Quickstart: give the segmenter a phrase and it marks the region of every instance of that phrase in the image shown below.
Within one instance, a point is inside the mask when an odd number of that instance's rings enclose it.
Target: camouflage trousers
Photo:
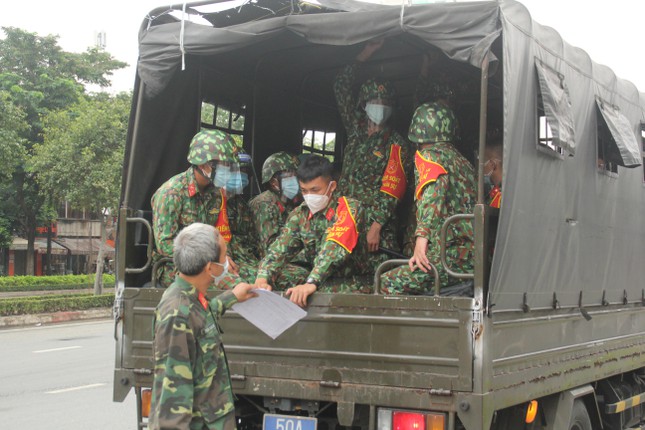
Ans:
[[[350,275],[346,276],[331,277],[325,280],[317,290],[318,292],[333,293],[373,293],[373,278],[368,275]],[[310,272],[308,269],[294,265],[286,265],[284,270],[274,277],[272,285],[274,291],[282,291],[295,286],[304,284]]]
[[[391,295],[424,295],[433,293],[434,281],[435,277],[432,271],[425,273],[417,268],[412,272],[407,264],[391,270],[385,273],[381,277],[381,293]],[[454,247],[447,250],[447,260],[451,269],[456,272],[465,273],[472,273],[473,267],[472,248],[468,247]],[[436,267],[439,274],[440,288],[463,282],[448,275],[440,261],[438,250],[435,252],[429,253],[428,257],[431,263]]]
[[[328,293],[352,293],[373,294],[373,277],[368,275],[352,275],[354,276],[340,277],[332,277],[325,280],[317,290],[317,292]]]

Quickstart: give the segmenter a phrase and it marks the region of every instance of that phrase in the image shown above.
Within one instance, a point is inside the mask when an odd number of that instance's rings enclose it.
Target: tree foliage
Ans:
[[[117,96],[102,94],[84,98],[66,110],[52,112],[44,118],[44,143],[36,145],[30,163],[30,169],[38,172],[38,182],[42,189],[59,201],[65,200],[75,207],[81,207],[97,211],[117,208],[120,189],[121,170],[125,143],[131,98],[129,94],[123,93]]]
[[[5,225],[10,222],[9,229],[25,235],[28,241],[27,264],[29,274],[33,272],[32,258],[36,227],[41,223],[52,219],[53,215],[50,196],[41,190],[39,176],[42,172],[31,161],[35,147],[43,142],[43,119],[50,113],[60,111],[79,102],[84,97],[86,84],[96,84],[102,87],[110,85],[109,78],[114,70],[124,67],[125,63],[116,60],[108,53],[92,47],[83,53],[71,53],[62,50],[58,43],[58,37],[50,35],[44,37],[13,27],[1,27],[5,37],[0,42],[0,105],[9,106],[14,116],[23,116],[26,127],[21,122],[19,127],[7,130],[0,119],[0,140],[9,132],[17,135],[11,138],[13,144],[6,149],[10,154],[11,164],[6,171],[11,173],[11,179],[0,182],[0,217]]]

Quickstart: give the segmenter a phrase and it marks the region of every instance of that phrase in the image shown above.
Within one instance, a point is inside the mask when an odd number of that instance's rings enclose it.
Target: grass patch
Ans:
[[[84,289],[93,287],[95,275],[69,275],[47,276],[28,276],[0,277],[0,292],[33,291],[76,289]],[[103,275],[103,283],[105,287],[110,287],[114,285],[115,281],[114,275],[106,275]]]

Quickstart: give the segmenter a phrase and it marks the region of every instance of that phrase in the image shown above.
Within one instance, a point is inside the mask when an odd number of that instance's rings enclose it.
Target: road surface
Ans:
[[[114,356],[113,321],[102,320],[33,327],[0,330],[0,428],[13,429],[25,428],[78,430],[88,428],[111,430],[136,428],[136,415],[135,396],[131,392],[124,403],[112,403],[112,387]]]

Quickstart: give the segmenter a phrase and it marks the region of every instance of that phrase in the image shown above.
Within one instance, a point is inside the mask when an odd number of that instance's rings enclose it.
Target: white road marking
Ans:
[[[49,349],[33,351],[33,353],[37,353],[35,354],[42,353],[53,352],[69,350],[83,348],[80,346],[68,346],[70,347],[65,347]]]
[[[56,390],[45,392],[45,394],[56,394],[74,391],[92,388],[98,387],[106,385],[106,383],[99,383],[95,384],[91,384],[82,386],[68,388],[64,389]]]

